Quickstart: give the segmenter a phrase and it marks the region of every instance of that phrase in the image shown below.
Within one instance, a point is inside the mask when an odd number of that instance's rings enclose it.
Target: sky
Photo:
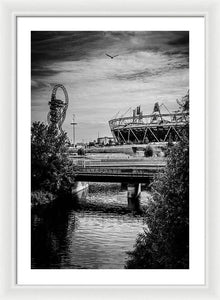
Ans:
[[[57,84],[64,84],[69,97],[69,104],[65,120],[62,127],[72,142],[72,128],[70,124],[75,113],[76,129],[76,142],[88,142],[103,136],[112,136],[107,122],[118,113],[118,117],[124,115],[129,108],[134,109],[140,104],[144,114],[152,113],[155,102],[164,103],[170,111],[178,109],[176,100],[184,96],[189,88],[189,31],[112,31],[32,31],[31,36],[31,114],[32,122],[37,121],[47,122],[47,115],[49,111],[48,103],[50,100],[53,87]],[[57,98],[63,100],[65,95],[58,88]],[[106,54],[117,55],[114,59],[109,58]],[[125,116],[131,115],[131,110]]]

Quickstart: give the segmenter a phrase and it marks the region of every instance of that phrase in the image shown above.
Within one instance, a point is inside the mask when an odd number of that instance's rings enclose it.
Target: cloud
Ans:
[[[47,87],[46,88],[50,87],[49,88],[51,87],[50,84],[49,84],[45,82],[32,79],[31,82],[31,88],[34,89],[39,89]]]
[[[186,45],[189,38],[188,32],[166,32],[162,31],[150,32],[143,31],[135,32],[128,32],[124,31],[112,32],[98,31],[100,32],[90,31],[73,32],[69,31],[64,32],[62,31],[54,31],[50,32],[44,31],[32,31],[31,36],[31,58],[33,66],[42,62],[55,61],[79,60],[87,58],[99,57],[100,53],[106,50],[115,51],[122,51],[122,54],[132,51],[161,51],[170,49],[174,45],[180,50],[181,46]]]
[[[171,110],[175,109],[176,99],[184,95],[189,88],[189,45],[187,44],[188,32],[146,32],[142,31],[138,32],[101,32],[64,32],[59,31],[55,32],[32,32],[31,38],[32,68],[32,120],[41,120],[45,122],[49,107],[47,103],[50,99],[53,86],[58,83],[63,84],[66,88],[70,99],[65,122],[63,126],[71,138],[71,127],[72,113],[76,114],[78,138],[94,139],[99,131],[103,135],[109,135],[108,121],[119,111],[124,112],[130,107],[141,105],[145,113],[151,112],[155,101],[164,102]],[[105,54],[120,55],[111,60]]]
[[[178,69],[188,69],[188,63],[178,63],[174,64],[170,64],[163,68],[151,69],[146,69],[140,72],[132,72],[134,73],[116,75],[116,78],[122,80],[142,80],[145,82],[152,80],[152,77],[166,76],[165,75],[173,70]]]
[[[49,66],[48,67],[44,66],[39,66],[41,67],[36,67],[34,68],[33,66],[32,70],[31,75],[32,73],[32,78],[36,76],[40,77],[51,76],[55,75],[61,72],[62,71],[53,69]]]
[[[189,45],[189,32],[187,31],[182,31],[184,32],[178,31],[176,35],[176,37],[175,37],[169,41],[168,42],[169,45],[175,45],[180,46],[185,45]]]

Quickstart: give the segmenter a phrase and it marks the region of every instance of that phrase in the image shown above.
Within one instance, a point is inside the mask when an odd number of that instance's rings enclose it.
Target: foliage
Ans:
[[[153,148],[150,146],[146,146],[144,153],[145,157],[152,157],[154,153]]]
[[[37,122],[33,122],[31,129],[31,185],[32,191],[41,190],[50,192],[54,194],[58,194],[62,193],[66,194],[70,193],[71,185],[74,181],[72,173],[73,169],[71,161],[67,158],[67,149],[68,139],[66,133],[58,135],[55,129],[49,127],[43,123]]]
[[[53,201],[55,197],[54,196],[52,193],[44,191],[33,191],[31,194],[31,207],[36,207],[49,204]]]
[[[85,149],[84,148],[80,148],[77,150],[77,154],[81,156],[84,156],[85,154]]]
[[[145,218],[146,226],[144,233],[139,235],[136,242],[135,249],[129,253],[129,259],[126,264],[125,268],[168,269],[189,268],[189,143],[186,135],[182,141],[171,148],[168,157],[167,167],[152,184],[152,197]]]

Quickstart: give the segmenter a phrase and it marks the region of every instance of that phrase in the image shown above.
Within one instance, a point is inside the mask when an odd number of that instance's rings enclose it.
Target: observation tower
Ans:
[[[57,130],[57,134],[63,134],[63,132],[62,125],[65,119],[69,101],[68,95],[65,87],[61,84],[56,84],[53,89],[52,92],[51,96],[51,100],[48,104],[50,109],[48,114],[47,117],[48,125],[52,128]],[[57,99],[56,96],[57,90],[60,88],[63,92],[64,96],[64,100]]]

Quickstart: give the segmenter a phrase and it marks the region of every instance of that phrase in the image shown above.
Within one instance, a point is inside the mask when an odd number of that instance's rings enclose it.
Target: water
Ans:
[[[128,257],[126,252],[132,250],[134,244],[138,233],[142,232],[144,224],[142,215],[134,215],[127,210],[127,194],[126,190],[121,190],[120,184],[95,184],[90,184],[88,192],[83,191],[79,197],[74,199],[75,203],[78,199],[79,205],[66,204],[56,203],[50,208],[32,213],[32,268],[45,269],[45,268],[52,269],[119,269],[123,268]],[[145,206],[149,198],[148,192],[142,192],[141,205]]]

